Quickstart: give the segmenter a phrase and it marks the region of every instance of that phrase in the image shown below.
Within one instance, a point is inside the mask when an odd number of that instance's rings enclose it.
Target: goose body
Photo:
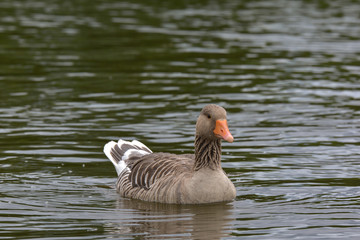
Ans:
[[[225,110],[221,107],[216,105],[207,105],[202,110],[196,124],[195,149],[195,154],[187,154],[177,155],[169,153],[154,153],[147,147],[136,139],[131,142],[122,140],[116,142],[112,141],[106,144],[103,151],[114,165],[118,175],[118,179],[116,185],[116,189],[122,196],[146,201],[166,203],[187,204],[194,204],[231,201],[236,197],[236,189],[221,167],[221,139],[232,142],[233,138],[228,129]]]

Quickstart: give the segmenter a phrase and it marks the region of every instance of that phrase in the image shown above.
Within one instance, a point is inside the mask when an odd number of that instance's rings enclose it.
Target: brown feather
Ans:
[[[153,153],[151,154],[145,155],[138,159],[130,168],[129,180],[132,184],[133,187],[140,187],[145,189],[149,189],[154,182],[158,179],[164,176],[174,173],[174,171],[181,171],[188,170],[192,168],[194,163],[194,156],[189,154],[183,155],[178,155],[167,153]],[[145,181],[145,175],[147,175],[148,181]],[[191,155],[193,158],[189,158]]]

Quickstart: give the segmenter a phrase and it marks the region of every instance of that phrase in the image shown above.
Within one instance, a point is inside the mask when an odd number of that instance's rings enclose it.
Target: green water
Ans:
[[[356,1],[280,1],[130,1],[36,0],[18,1],[2,0],[0,7],[0,239],[286,239],[359,239],[360,235],[360,131],[360,4]],[[198,206],[180,206],[148,203],[121,198],[115,191],[116,171],[102,152],[103,145],[110,140],[125,139],[138,139],[155,152],[192,153],[195,123],[199,110],[207,103],[215,103],[227,108],[229,127],[236,141],[223,144],[223,167],[237,188],[237,198],[233,203]]]

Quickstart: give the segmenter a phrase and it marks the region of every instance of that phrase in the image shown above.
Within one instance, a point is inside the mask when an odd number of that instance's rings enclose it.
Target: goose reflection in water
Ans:
[[[142,235],[156,239],[163,238],[178,238],[205,239],[220,239],[227,236],[231,233],[232,223],[235,219],[233,212],[233,207],[232,203],[224,203],[197,205],[187,205],[167,204],[147,202],[138,200],[119,198],[116,203],[119,214],[119,220],[106,224],[105,229],[109,229],[112,233],[124,236],[138,235]]]

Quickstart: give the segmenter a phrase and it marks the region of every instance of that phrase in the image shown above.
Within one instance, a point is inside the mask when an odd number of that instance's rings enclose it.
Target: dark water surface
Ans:
[[[12,0],[1,0],[0,6],[0,239],[360,239],[360,2],[346,0],[324,1],[156,1]],[[153,150],[180,153],[193,151],[194,125],[200,109],[207,103],[220,104],[228,110],[229,125],[236,142],[223,144],[223,167],[237,187],[237,198],[233,203],[198,206],[182,206],[147,203],[120,198],[114,189],[116,171],[101,151],[105,142],[119,138],[140,140]]]

